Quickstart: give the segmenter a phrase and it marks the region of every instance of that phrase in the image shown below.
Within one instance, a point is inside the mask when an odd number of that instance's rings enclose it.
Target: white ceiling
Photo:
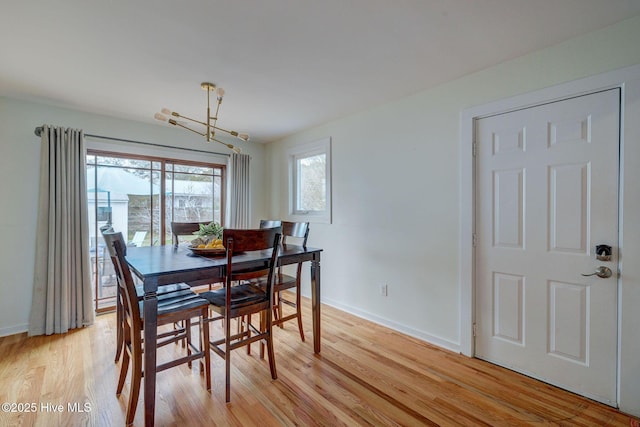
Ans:
[[[266,142],[449,81],[470,73],[640,14],[639,0],[181,0],[16,0],[2,3],[0,18],[0,95],[47,103],[140,121],[153,122],[153,114],[164,106],[201,120],[205,118],[206,96],[199,86],[202,81],[212,81],[227,90],[218,120],[221,126],[251,133],[253,141]]]

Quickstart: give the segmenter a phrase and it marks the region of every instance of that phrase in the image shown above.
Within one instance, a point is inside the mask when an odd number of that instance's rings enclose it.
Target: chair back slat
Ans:
[[[267,228],[274,228],[279,227],[282,225],[282,221],[278,220],[261,220],[260,223],[259,227],[260,229]]]
[[[234,253],[242,252],[263,250],[272,248],[274,237],[278,234],[280,234],[278,228],[267,228],[263,229],[224,229],[223,234],[223,242],[227,242],[230,238],[233,239],[234,247]]]

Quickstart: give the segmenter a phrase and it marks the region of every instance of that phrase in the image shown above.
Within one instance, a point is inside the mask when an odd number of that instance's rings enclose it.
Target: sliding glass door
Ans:
[[[87,180],[90,254],[96,311],[110,310],[115,306],[116,284],[113,268],[100,233],[100,227],[109,226],[122,233],[128,246],[144,246],[171,243],[170,221],[214,221],[223,222],[225,165],[199,163],[163,158],[140,157],[93,151],[89,150],[87,157]]]
[[[171,221],[182,222],[209,222],[214,221],[222,223],[223,209],[223,170],[220,166],[187,164],[167,161],[165,171],[165,224],[170,225]],[[165,238],[166,242],[171,242],[171,231],[169,225],[165,229]]]

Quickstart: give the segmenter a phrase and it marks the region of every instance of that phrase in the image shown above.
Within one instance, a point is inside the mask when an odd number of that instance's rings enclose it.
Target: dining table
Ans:
[[[184,282],[189,283],[203,282],[214,283],[222,280],[225,275],[227,261],[226,256],[218,257],[203,256],[195,254],[187,247],[170,245],[127,247],[126,259],[133,274],[141,280],[144,289],[143,306],[144,328],[144,348],[143,355],[144,381],[143,393],[145,426],[153,426],[155,417],[156,365],[157,308],[158,304],[157,291],[159,285]],[[320,353],[321,348],[320,335],[320,257],[322,249],[282,243],[278,258],[278,265],[284,266],[304,262],[310,262],[310,270],[313,340],[314,353]],[[263,264],[269,260],[272,250],[241,253],[233,256],[233,268],[249,268]]]

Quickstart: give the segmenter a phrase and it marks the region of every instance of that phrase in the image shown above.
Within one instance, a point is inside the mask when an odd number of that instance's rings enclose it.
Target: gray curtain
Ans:
[[[249,228],[251,224],[250,187],[250,156],[245,154],[232,153],[230,159],[230,201],[228,228]]]
[[[41,135],[41,153],[38,221],[37,226],[35,269],[29,331],[29,336],[47,334],[64,333],[71,329],[91,325],[94,321],[89,254],[89,237],[86,180],[86,156],[83,130],[44,126]]]

